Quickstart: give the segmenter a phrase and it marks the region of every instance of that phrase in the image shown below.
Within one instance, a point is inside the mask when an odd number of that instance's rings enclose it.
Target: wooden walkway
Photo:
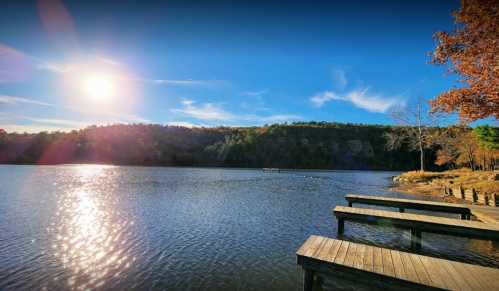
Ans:
[[[399,212],[403,212],[407,209],[410,209],[432,211],[448,213],[459,214],[461,218],[469,220],[471,216],[471,211],[468,205],[438,202],[418,200],[372,196],[348,194],[344,197],[348,202],[349,206],[352,207],[353,203],[399,208]]]
[[[499,207],[495,207],[476,205],[469,205],[472,214],[480,220],[486,223],[499,224]]]
[[[495,224],[487,224],[482,222],[463,220],[416,214],[408,213],[402,213],[372,209],[335,206],[334,213],[338,221],[338,235],[344,232],[344,220],[387,226],[397,227],[411,230],[411,246],[415,249],[421,248],[421,233],[424,232],[453,235],[474,238],[495,240],[499,240],[499,225]]]
[[[320,274],[325,274],[352,281],[372,289],[395,290],[415,290],[416,288],[424,290],[499,290],[499,269],[496,269],[440,259],[383,248],[376,247],[318,236],[311,236],[300,248],[297,252],[297,262],[304,269],[304,280],[303,291],[312,291],[314,276]]]

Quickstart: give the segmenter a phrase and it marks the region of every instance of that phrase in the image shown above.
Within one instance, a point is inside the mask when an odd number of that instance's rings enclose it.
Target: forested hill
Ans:
[[[92,126],[81,130],[66,133],[60,132],[28,134],[7,133],[0,129],[0,163],[31,164],[92,163],[104,163],[125,165],[255,167],[337,169],[364,169],[403,170],[418,168],[418,156],[416,152],[403,147],[394,151],[386,151],[384,133],[391,130],[389,126],[310,122],[247,128],[190,128],[171,126],[135,124],[127,125]],[[433,163],[433,151],[429,150],[427,163],[430,168]]]

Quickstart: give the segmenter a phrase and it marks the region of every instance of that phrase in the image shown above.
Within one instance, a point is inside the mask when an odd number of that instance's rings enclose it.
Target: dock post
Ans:
[[[314,276],[313,271],[305,269],[303,269],[303,291],[312,291],[313,287],[313,278]]]
[[[414,228],[411,228],[411,249],[416,250],[420,250],[421,248],[421,231]]]
[[[352,202],[349,201],[348,204],[349,207],[352,207]]]
[[[405,211],[405,209],[403,208],[399,208],[399,212],[402,213],[406,212]]]
[[[343,234],[344,232],[344,220],[342,218],[338,218],[338,231],[337,229],[338,234]]]

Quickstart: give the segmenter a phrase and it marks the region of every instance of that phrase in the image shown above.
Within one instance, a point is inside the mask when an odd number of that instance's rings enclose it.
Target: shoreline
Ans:
[[[499,171],[473,171],[465,169],[440,172],[418,172],[420,171],[405,172],[393,178],[393,183],[389,190],[395,192],[417,195],[431,196],[440,198],[446,202],[460,203],[465,204],[476,204],[480,201],[470,201],[461,196],[456,193],[453,196],[452,191],[471,191],[476,192],[478,196],[486,196],[497,195],[499,192]]]

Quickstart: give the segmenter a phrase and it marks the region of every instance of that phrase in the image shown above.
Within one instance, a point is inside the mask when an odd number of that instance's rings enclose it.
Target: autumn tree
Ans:
[[[477,136],[470,130],[464,130],[463,133],[458,136],[456,141],[456,145],[458,149],[459,153],[457,160],[458,163],[464,165],[468,166],[472,170],[476,170],[476,156],[479,149],[478,140]]]
[[[461,0],[461,6],[459,10],[453,13],[455,20],[455,28],[453,32],[438,32],[434,35],[437,45],[433,53],[431,63],[439,65],[449,65],[450,72],[459,75],[461,86],[450,90],[441,94],[431,101],[433,110],[443,112],[458,112],[462,121],[472,121],[488,117],[499,118],[499,10],[499,0]]]
[[[457,145],[458,136],[462,133],[463,130],[462,127],[456,126],[448,126],[450,127],[443,128],[433,134],[433,141],[439,148],[436,153],[436,158],[434,163],[439,166],[446,166],[450,168],[455,168],[457,165],[457,159],[459,156],[459,151]]]

